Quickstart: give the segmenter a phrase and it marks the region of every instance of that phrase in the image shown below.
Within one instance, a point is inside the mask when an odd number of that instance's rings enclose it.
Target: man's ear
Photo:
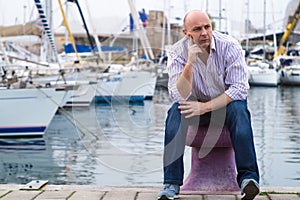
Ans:
[[[186,29],[182,29],[182,31],[185,37],[189,38],[191,36],[188,34]]]

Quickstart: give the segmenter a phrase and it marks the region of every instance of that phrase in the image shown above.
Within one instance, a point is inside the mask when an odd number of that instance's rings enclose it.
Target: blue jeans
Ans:
[[[214,123],[216,125],[226,125],[230,133],[231,140],[235,154],[236,167],[238,172],[237,179],[239,186],[241,186],[242,181],[247,178],[251,178],[256,180],[259,184],[259,173],[257,164],[256,155],[253,139],[252,125],[251,124],[250,113],[247,107],[247,101],[234,101],[223,108],[200,116],[187,119],[181,116],[178,103],[174,103],[168,112],[168,115],[166,120],[164,148],[164,184],[171,184],[182,185],[183,183],[184,170],[183,157],[185,146],[187,131],[189,125],[196,125],[200,126],[207,125]]]

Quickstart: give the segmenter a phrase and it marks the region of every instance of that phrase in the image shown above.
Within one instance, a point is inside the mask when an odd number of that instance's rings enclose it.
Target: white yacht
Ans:
[[[95,97],[95,100],[99,102],[122,101],[138,101],[151,100],[154,94],[157,78],[157,74],[150,70],[126,68],[127,67],[120,66],[119,70],[117,70],[115,64],[110,69],[108,73],[101,73],[98,78],[98,82],[97,89]]]
[[[24,136],[29,137],[38,136],[42,136],[46,130],[56,112],[61,105],[62,107],[63,100],[66,94],[66,91],[58,91],[53,88],[30,88],[28,89],[25,88],[21,89],[0,89],[0,108],[1,112],[0,117],[0,137],[17,137]]]
[[[278,71],[280,79],[280,84],[283,85],[300,85],[300,57],[298,56],[280,56],[274,59],[274,64],[278,69],[280,71]]]
[[[250,85],[257,86],[274,86],[276,87],[279,83],[279,76],[277,72],[275,67],[272,64],[261,61],[253,61],[255,62],[250,62],[248,65],[248,80]]]

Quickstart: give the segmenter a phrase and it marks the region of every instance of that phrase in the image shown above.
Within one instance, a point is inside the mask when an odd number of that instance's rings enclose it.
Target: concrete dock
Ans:
[[[72,185],[46,185],[39,189],[24,189],[24,185],[8,184],[0,185],[0,199],[3,200],[152,200],[157,199],[157,193],[160,189],[160,187],[148,186],[112,186],[114,187],[105,186]],[[300,200],[300,187],[262,187],[260,195],[254,198],[258,200]],[[198,195],[179,195],[180,200],[234,200],[240,199],[241,195],[210,195],[200,194]]]

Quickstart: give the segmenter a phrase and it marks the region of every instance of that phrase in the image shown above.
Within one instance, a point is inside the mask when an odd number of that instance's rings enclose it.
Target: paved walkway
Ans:
[[[47,185],[38,190],[24,190],[24,185],[14,185],[7,184],[3,185],[0,185],[0,199],[3,200],[153,200],[157,199],[156,195],[160,188],[151,186],[149,187],[144,186],[138,187],[133,187],[129,186],[119,187],[90,186],[76,185]],[[261,194],[254,199],[258,200],[300,200],[300,187],[292,188],[294,187],[261,187]],[[180,195],[180,200],[235,200],[240,199],[240,195],[200,195]]]

